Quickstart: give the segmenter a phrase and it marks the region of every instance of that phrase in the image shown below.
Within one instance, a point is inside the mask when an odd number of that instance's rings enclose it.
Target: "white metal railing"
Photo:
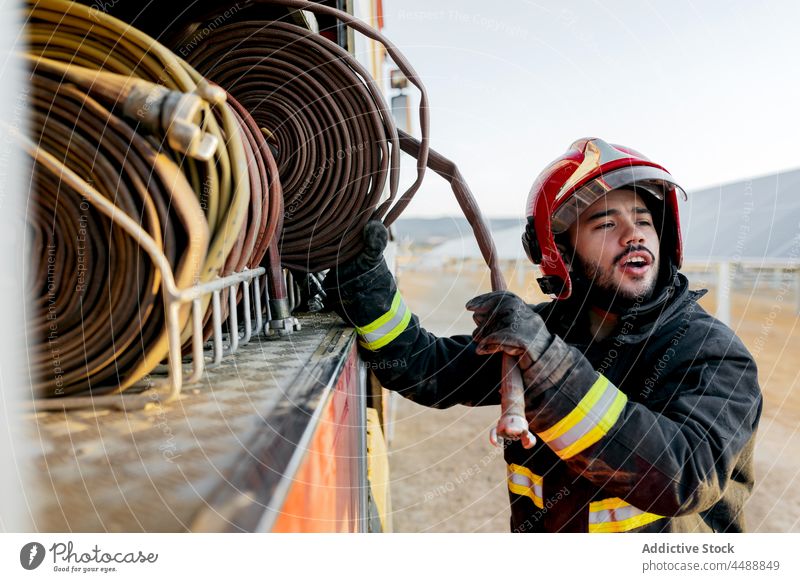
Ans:
[[[36,410],[59,410],[89,407],[111,407],[129,409],[142,408],[155,401],[168,402],[179,397],[184,384],[193,384],[201,380],[206,367],[220,365],[226,356],[231,356],[255,337],[277,333],[270,324],[268,286],[261,281],[266,275],[263,266],[169,293],[164,290],[167,331],[169,342],[168,366],[155,369],[152,374],[166,374],[160,381],[137,384],[122,393],[35,399],[30,404]],[[180,307],[191,302],[191,354],[188,369],[184,369],[179,316]],[[210,295],[212,331],[209,348],[205,350],[203,334],[203,297]],[[222,318],[221,294],[228,289],[228,315]],[[239,322],[236,299],[240,286],[242,287],[242,304],[243,322]],[[300,325],[295,317],[280,327],[288,332],[299,329]],[[223,333],[223,324],[227,320],[228,334]],[[146,389],[139,393],[138,388]]]

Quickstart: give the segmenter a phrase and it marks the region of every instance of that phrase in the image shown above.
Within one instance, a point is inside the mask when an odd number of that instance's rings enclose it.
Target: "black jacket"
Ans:
[[[647,305],[636,306],[622,318],[616,334],[602,341],[590,342],[587,316],[577,302],[549,302],[534,306],[556,338],[537,364],[543,382],[526,393],[526,415],[539,439],[530,451],[513,442],[505,449],[511,507],[511,530],[517,532],[709,531],[736,532],[744,530],[743,508],[753,486],[753,444],[762,402],[754,360],[735,334],[696,304],[703,292],[690,291],[684,276],[679,274]],[[460,404],[473,406],[499,403],[500,355],[479,356],[469,335],[440,338],[424,330],[399,297],[393,277],[383,263],[366,274],[328,289],[328,303],[347,321],[358,328],[363,338],[360,352],[385,387],[423,405],[439,408]]]

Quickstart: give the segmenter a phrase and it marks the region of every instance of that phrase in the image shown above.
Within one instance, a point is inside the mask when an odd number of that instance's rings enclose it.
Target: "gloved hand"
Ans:
[[[520,298],[514,294],[506,291],[499,291],[481,295],[469,301],[465,308],[473,312],[473,318],[477,326],[472,335],[477,345],[477,354],[488,354],[503,352],[519,359],[519,363],[526,386],[530,385],[524,374],[542,355],[552,342],[553,336],[547,329],[543,320]]]
[[[338,286],[354,279],[380,265],[383,259],[383,253],[387,245],[389,235],[388,231],[380,220],[370,220],[364,227],[362,235],[364,247],[361,253],[349,261],[332,269],[330,275],[331,281],[326,280],[326,287],[333,285]]]
[[[385,269],[388,274],[388,268],[383,260],[383,253],[388,243],[388,230],[379,220],[371,220],[364,227],[362,232],[363,242],[363,249],[357,256],[345,263],[336,266],[330,269],[323,282],[323,287],[325,296],[324,303],[327,308],[335,311],[347,322],[352,325],[358,325],[354,318],[354,303],[358,303],[357,297],[363,296],[365,290],[373,287],[375,282],[358,278],[365,274],[373,271],[380,280],[380,272]]]

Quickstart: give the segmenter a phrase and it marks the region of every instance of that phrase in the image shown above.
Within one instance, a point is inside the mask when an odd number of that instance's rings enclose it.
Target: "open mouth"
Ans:
[[[653,263],[653,257],[648,251],[642,250],[638,250],[625,254],[617,263],[617,265],[623,272],[635,275],[640,275],[646,273],[651,267]]]

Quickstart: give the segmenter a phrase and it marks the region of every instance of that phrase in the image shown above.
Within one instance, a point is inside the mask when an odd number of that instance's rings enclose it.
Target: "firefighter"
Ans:
[[[374,368],[382,385],[430,408],[498,404],[502,354],[516,357],[524,380],[526,417],[537,440],[531,449],[507,440],[505,450],[513,532],[743,532],[743,509],[753,486],[753,446],[762,403],[755,361],[734,332],[703,310],[697,302],[705,291],[690,291],[686,277],[678,271],[683,256],[676,196],[685,194],[665,169],[634,150],[595,139],[580,139],[540,174],[530,191],[523,244],[530,259],[541,267],[540,287],[555,299],[532,307],[511,292],[490,292],[466,303],[477,325],[473,334],[442,338],[425,331],[403,300],[382,256],[388,234],[380,222],[370,222],[364,230],[365,250],[356,259],[333,270],[326,281],[329,304],[358,331],[362,359],[372,363],[396,363]]]

